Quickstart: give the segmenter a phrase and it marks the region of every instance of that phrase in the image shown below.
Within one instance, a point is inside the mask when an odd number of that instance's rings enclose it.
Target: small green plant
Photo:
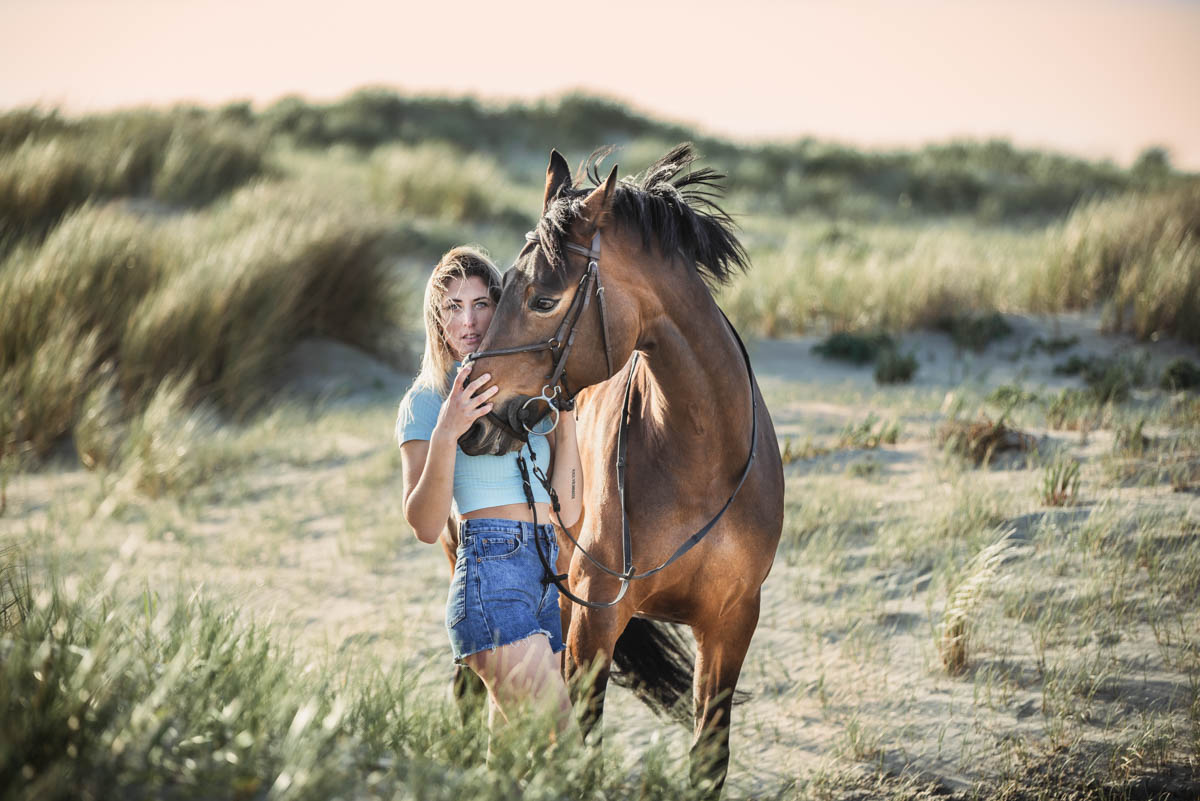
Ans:
[[[940,318],[935,322],[935,327],[949,334],[958,347],[978,352],[982,351],[995,341],[1011,336],[1013,329],[1003,315],[997,312],[988,314],[976,315],[972,314],[954,315],[947,315]]]
[[[1142,417],[1134,423],[1124,423],[1117,426],[1114,436],[1113,449],[1113,454],[1117,456],[1134,457],[1144,457],[1152,442],[1144,433],[1146,418]]]
[[[1047,424],[1051,429],[1066,430],[1092,430],[1098,426],[1102,413],[1093,393],[1087,390],[1068,387],[1050,399],[1046,413]]]
[[[1005,384],[995,388],[986,398],[988,402],[1008,409],[1012,409],[1020,405],[1035,403],[1039,400],[1039,396],[1035,393],[1026,390],[1018,384]]]
[[[881,350],[877,358],[874,374],[876,382],[880,384],[906,383],[910,381],[918,368],[918,362],[914,353],[901,354],[897,348],[892,347]]]
[[[814,352],[828,359],[847,361],[860,365],[864,365],[876,360],[880,353],[887,349],[895,349],[895,343],[892,337],[885,333],[864,334],[849,332],[837,332],[812,348]]]
[[[1040,351],[1053,355],[1069,349],[1077,345],[1080,341],[1078,336],[1062,337],[1052,337],[1048,339],[1038,336],[1032,342],[1030,346],[1030,353],[1035,354]]]
[[[810,437],[805,440],[803,444],[799,445],[794,444],[799,440],[789,435],[784,441],[781,451],[781,460],[785,466],[799,461],[803,461],[829,454],[831,449],[815,445]]]
[[[879,460],[868,456],[867,458],[856,460],[850,463],[847,467],[847,474],[856,478],[870,478],[881,474],[882,466]]]
[[[22,622],[28,615],[30,592],[29,576],[22,556],[15,546],[6,546],[0,549],[0,634],[8,632]]]
[[[1169,391],[1190,390],[1200,386],[1200,366],[1185,358],[1180,358],[1173,361],[1165,368],[1160,380],[1160,387]]]
[[[889,422],[882,420],[872,413],[868,415],[866,419],[859,423],[850,423],[843,430],[838,441],[838,447],[842,449],[876,449],[885,444],[895,444],[898,440],[900,433],[900,426],[898,421]]]
[[[1104,358],[1093,355],[1085,357],[1075,355],[1053,368],[1056,375],[1080,375],[1088,386],[1097,403],[1121,402],[1128,399],[1132,388],[1145,384],[1146,374],[1146,359],[1126,356],[1116,356]]]
[[[1060,454],[1043,470],[1040,494],[1043,504],[1056,507],[1074,505],[1077,500],[1081,468],[1079,460]]]
[[[1080,375],[1085,371],[1090,363],[1097,359],[1093,356],[1085,357],[1078,355],[1073,355],[1065,361],[1054,366],[1053,370],[1054,374],[1067,376],[1072,375]]]

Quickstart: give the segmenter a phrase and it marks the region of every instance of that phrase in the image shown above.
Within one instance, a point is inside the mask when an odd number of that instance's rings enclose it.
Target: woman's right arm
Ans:
[[[476,395],[491,377],[488,373],[464,386],[464,381],[470,373],[471,364],[461,368],[454,381],[451,391],[440,409],[438,419],[429,440],[409,440],[401,444],[401,454],[404,485],[403,513],[418,539],[426,543],[436,542],[449,517],[453,495],[453,477],[458,439],[475,420],[491,411],[493,405],[487,401],[499,388],[492,387]]]

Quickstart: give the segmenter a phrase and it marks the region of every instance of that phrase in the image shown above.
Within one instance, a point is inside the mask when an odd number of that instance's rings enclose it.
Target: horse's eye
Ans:
[[[542,312],[549,312],[558,304],[558,300],[554,298],[543,296],[536,296],[530,302],[530,308],[535,311]]]

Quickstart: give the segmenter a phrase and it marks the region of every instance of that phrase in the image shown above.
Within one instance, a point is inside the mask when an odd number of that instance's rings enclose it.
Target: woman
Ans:
[[[477,350],[490,323],[500,292],[500,273],[481,251],[461,246],[445,253],[428,281],[424,298],[425,348],[420,372],[401,403],[397,427],[402,456],[405,517],[421,542],[436,543],[454,508],[459,520],[459,546],[446,609],[446,622],[456,663],[468,665],[485,682],[490,698],[489,726],[508,721],[523,704],[532,703],[556,716],[559,730],[571,725],[570,703],[556,655],[563,647],[557,588],[543,581],[545,574],[535,535],[552,567],[559,556],[554,526],[543,522],[535,533],[515,454],[468,456],[458,449],[457,440],[479,418],[493,409],[488,401],[499,389],[488,385],[490,374],[472,375],[472,364],[460,365],[466,355]],[[581,513],[581,470],[573,414],[562,413],[556,429],[547,437],[532,435],[521,451],[529,465],[551,466],[549,479],[560,501],[561,524],[571,526]],[[533,488],[538,521],[552,521],[549,494],[535,479]]]

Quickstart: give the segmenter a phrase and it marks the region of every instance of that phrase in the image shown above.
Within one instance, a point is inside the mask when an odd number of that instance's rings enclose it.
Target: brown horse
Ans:
[[[748,262],[727,215],[714,204],[720,176],[708,169],[692,170],[693,151],[681,144],[636,179],[617,182],[615,169],[603,183],[592,168],[592,188],[575,188],[563,157],[552,152],[545,188],[543,216],[504,282],[503,292],[473,374],[489,372],[500,389],[494,399],[496,420],[481,420],[460,442],[467,453],[504,453],[515,449],[533,397],[578,392],[579,439],[585,480],[583,517],[573,530],[580,548],[563,539],[559,564],[574,595],[595,603],[612,602],[622,582],[580,553],[583,549],[617,573],[623,572],[621,494],[617,479],[618,426],[628,404],[625,504],[636,573],[665,563],[692,534],[709,522],[745,478],[724,515],[697,545],[659,573],[631,582],[623,599],[606,609],[562,601],[569,674],[596,669],[583,722],[585,733],[598,721],[612,664],[654,708],[678,713],[692,692],[692,778],[719,794],[727,771],[732,698],[759,614],[761,586],[772,565],[782,525],[783,488],[782,468],[772,423],[739,341],[714,301],[708,284],[726,282]],[[569,356],[561,346],[522,350],[517,346],[553,339],[569,315],[575,315]],[[670,628],[651,621],[685,624],[693,630],[697,648],[694,665],[679,663],[688,654]],[[593,287],[580,280],[596,261],[600,289],[597,302],[581,303],[574,296]],[[517,353],[485,355],[512,347]],[[752,430],[758,443],[751,461]],[[554,369],[559,353],[566,368]]]

